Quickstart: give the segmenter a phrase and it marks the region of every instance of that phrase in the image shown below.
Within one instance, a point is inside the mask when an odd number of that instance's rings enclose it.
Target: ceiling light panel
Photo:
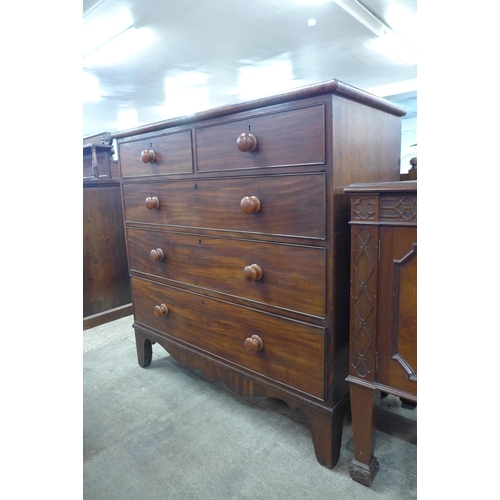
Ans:
[[[83,27],[83,57],[87,56],[133,26],[133,21],[131,13],[128,10],[123,8],[113,13],[100,17],[97,16],[97,8],[84,18]]]

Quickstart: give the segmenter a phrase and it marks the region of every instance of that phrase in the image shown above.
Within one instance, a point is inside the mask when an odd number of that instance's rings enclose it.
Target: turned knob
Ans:
[[[164,253],[162,249],[158,248],[159,249],[152,249],[150,253],[150,256],[151,260],[155,262],[162,261],[164,260]]]
[[[261,205],[260,200],[255,196],[245,196],[240,202],[240,208],[243,213],[247,214],[251,214],[259,212]]]
[[[257,141],[256,137],[252,134],[248,133],[243,133],[238,136],[237,141],[236,140],[238,149],[242,152],[251,152],[255,150],[257,146]]]
[[[156,305],[154,309],[154,314],[158,317],[160,318],[164,316],[168,315],[169,310],[165,304],[159,304],[161,305]]]
[[[141,154],[141,160],[145,163],[155,163],[156,159],[156,157],[155,153],[152,149],[150,150],[143,150]]]
[[[262,277],[262,269],[256,264],[252,264],[250,265],[245,267],[243,271],[246,280],[251,281],[256,281],[261,279]]]
[[[160,204],[159,199],[155,196],[151,197],[147,197],[145,201],[145,205],[148,210],[158,210],[160,206]]]
[[[256,353],[261,350],[263,349],[263,343],[262,339],[258,336],[256,335],[252,335],[252,336],[246,339],[244,345],[246,350],[250,352]]]

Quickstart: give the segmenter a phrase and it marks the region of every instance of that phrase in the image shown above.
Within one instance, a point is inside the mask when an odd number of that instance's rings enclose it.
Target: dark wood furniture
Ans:
[[[349,278],[349,198],[342,190],[354,181],[398,180],[402,109],[334,79],[326,83],[251,102],[223,107],[114,134],[117,141],[121,173],[139,365],[146,367],[151,363],[153,342],[162,345],[183,367],[201,372],[209,381],[221,381],[228,389],[242,395],[280,398],[292,407],[301,409],[310,421],[317,460],[330,469],[338,461],[344,412],[348,402]]]
[[[118,162],[111,159],[112,145],[106,142],[107,134],[84,139],[83,148],[83,330],[132,314],[131,298],[124,230]]]
[[[344,190],[351,196],[351,288],[350,361],[349,377],[354,448],[354,457],[350,465],[350,476],[355,480],[370,487],[380,465],[374,454],[378,406],[382,392],[398,396],[404,401],[416,403],[417,399],[417,181],[383,183],[354,185]]]

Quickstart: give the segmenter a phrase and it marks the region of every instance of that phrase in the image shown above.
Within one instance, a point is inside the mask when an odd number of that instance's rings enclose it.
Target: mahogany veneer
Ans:
[[[278,398],[305,412],[310,421],[317,461],[331,469],[338,461],[344,412],[348,404],[349,304],[349,197],[342,190],[351,183],[399,180],[400,126],[405,110],[350,86],[334,80],[293,92],[177,118],[114,134],[117,141],[122,180],[122,190],[139,364],[146,368],[151,362],[153,342],[162,345],[183,367],[199,371],[211,381],[222,381],[227,388],[245,396],[266,396]]]

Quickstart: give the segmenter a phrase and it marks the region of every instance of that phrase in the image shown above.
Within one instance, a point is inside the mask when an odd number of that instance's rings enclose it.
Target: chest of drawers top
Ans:
[[[238,172],[271,167],[298,167],[306,165],[322,165],[326,163],[330,145],[329,128],[330,117],[332,113],[331,98],[360,103],[366,107],[399,117],[405,114],[404,110],[372,95],[336,80],[249,102],[225,106],[187,116],[175,118],[113,134],[120,144],[119,152],[122,178],[135,178],[149,176],[206,174]],[[334,115],[351,112],[337,108],[333,110]],[[343,141],[352,139],[344,137]]]

